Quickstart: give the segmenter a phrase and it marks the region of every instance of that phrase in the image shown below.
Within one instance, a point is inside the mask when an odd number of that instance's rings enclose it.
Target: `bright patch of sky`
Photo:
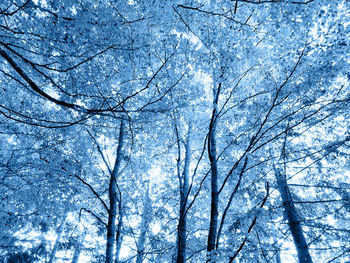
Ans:
[[[57,51],[53,51],[51,54],[53,55],[51,56],[59,56],[61,54]]]
[[[33,1],[35,5],[39,5],[40,2],[40,6],[44,7],[45,8],[49,7],[47,5],[47,1],[45,0],[31,0]]]
[[[212,89],[213,81],[212,77],[209,75],[199,70],[194,72],[194,77],[193,77],[195,82],[202,84],[203,89],[205,93],[205,98],[210,101],[212,100],[213,93]]]
[[[86,255],[83,253],[81,253],[79,257],[79,263],[87,263],[91,262],[91,257],[87,255]]]
[[[54,109],[58,110],[59,108],[59,106],[53,102],[49,101],[45,101],[44,104],[44,106],[48,109]]]
[[[73,7],[72,6],[71,11],[73,15],[77,15],[77,11],[75,7]]]
[[[333,215],[327,215],[326,218],[326,222],[331,225],[335,225],[336,224],[336,220]]]
[[[102,134],[101,136],[96,139],[96,140],[98,144],[105,156],[107,162],[110,168],[113,169],[113,167],[111,167],[111,164],[115,162],[112,161],[115,159],[116,151],[116,147],[114,147],[106,148],[105,145],[116,145],[114,141],[107,137]],[[108,170],[108,169],[105,163],[101,160],[100,164],[100,168],[106,171]],[[86,106],[82,103],[79,103],[79,101],[77,101],[77,104],[81,106]]]
[[[15,139],[16,138],[15,135],[10,136],[9,134],[7,141],[9,144],[16,145],[17,143]]]
[[[33,230],[29,231],[31,232],[25,232],[28,230],[24,229],[22,229],[18,231],[13,235],[19,239],[28,240],[28,242],[22,242],[19,244],[25,248],[31,248],[35,245],[39,244],[39,239],[41,235],[41,233],[37,231]],[[17,245],[19,245],[18,243]]]
[[[126,259],[132,255],[133,254],[131,248],[131,244],[134,244],[135,242],[134,238],[126,236],[123,239],[122,246],[120,252],[120,258],[125,259]]]
[[[44,90],[44,92],[48,94],[50,96],[56,99],[59,99],[60,97],[57,91],[56,91],[51,87],[46,87]]]
[[[87,106],[82,100],[78,99],[77,98],[76,103],[77,105],[87,108]]]
[[[47,94],[53,98],[58,99],[60,99],[60,97],[59,93],[50,86],[46,87],[45,87],[43,91]],[[55,103],[48,100],[45,100],[44,105],[49,109],[60,109],[60,107]]]
[[[203,47],[202,43],[198,38],[198,37],[191,33],[181,33],[173,29],[171,32],[171,33],[176,35],[178,38],[182,38],[187,39],[196,47],[195,50],[198,50],[202,48]]]
[[[163,180],[164,182],[164,178],[160,175],[162,175],[162,171],[160,167],[158,166],[152,166],[148,173],[149,174],[150,182],[150,187],[152,190],[155,186],[156,185],[162,183]]]
[[[344,176],[348,178],[346,179],[350,179],[350,168],[349,168],[344,172]]]
[[[295,262],[295,260],[297,253],[293,242],[291,241],[285,241],[282,243],[280,255],[281,259],[281,262]]]
[[[56,232],[52,231],[49,231],[45,236],[45,238],[46,240],[54,242],[57,238],[57,236]]]
[[[160,232],[161,228],[161,224],[157,221],[153,221],[150,225],[151,230],[154,235],[158,234]]]

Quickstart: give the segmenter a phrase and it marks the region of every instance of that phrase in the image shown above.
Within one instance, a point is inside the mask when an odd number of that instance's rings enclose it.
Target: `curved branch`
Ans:
[[[229,263],[232,263],[233,261],[237,256],[243,248],[248,238],[246,236],[241,244],[237,250],[232,257],[230,257]],[[261,209],[265,204],[269,195],[269,182],[266,182],[266,195],[262,202],[260,206]],[[257,220],[257,216],[255,216],[250,226],[249,225],[248,234],[252,231],[252,230]]]
[[[81,215],[82,210],[83,211],[85,211],[92,215],[102,224],[106,227],[107,227],[107,224],[98,216],[93,212],[90,210],[85,208],[81,208],[79,214],[79,219]]]
[[[88,187],[92,192],[99,200],[102,204],[106,210],[107,211],[109,211],[107,204],[105,202],[100,196],[94,189],[90,184],[85,181],[80,177],[78,175],[74,175],[77,179],[85,185],[88,186]]]
[[[248,162],[248,157],[246,157],[244,162],[243,166],[239,175],[239,178],[235,187],[233,191],[230,196],[228,204],[227,204],[223,213],[219,228],[218,234],[217,236],[216,249],[218,248],[221,234],[222,230],[225,220],[227,213],[231,205],[233,198],[237,192],[239,187]]]
[[[19,66],[1,47],[0,50],[0,54],[12,67],[29,85],[34,91],[50,101],[61,106],[76,110],[80,110],[87,113],[97,113],[101,110],[93,109],[86,109],[81,106],[63,101],[54,98],[40,89],[34,82]]]

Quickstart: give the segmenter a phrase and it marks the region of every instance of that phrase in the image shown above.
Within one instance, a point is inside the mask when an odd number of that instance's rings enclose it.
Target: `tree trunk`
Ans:
[[[151,200],[149,196],[149,183],[147,183],[146,194],[145,201],[144,199],[143,206],[143,211],[141,224],[140,231],[140,235],[137,244],[137,254],[136,263],[142,263],[143,259],[145,246],[147,229],[150,221],[151,212],[152,212],[151,204]]]
[[[114,253],[114,245],[116,237],[116,227],[115,222],[116,224],[117,205],[118,201],[117,192],[117,178],[120,166],[122,156],[121,155],[124,139],[124,120],[121,120],[118,146],[117,151],[114,168],[111,174],[109,186],[109,207],[108,216],[107,235],[106,258],[106,263],[113,263]]]
[[[216,125],[218,114],[218,100],[221,86],[221,82],[216,90],[214,87],[214,92],[213,109],[212,116],[209,128],[208,141],[208,153],[210,162],[211,170],[211,203],[210,220],[210,224],[208,238],[207,249],[208,255],[207,262],[213,262],[210,254],[215,248],[217,235],[218,219],[218,204],[219,200],[218,191],[218,170],[217,166],[216,137]]]
[[[276,249],[275,256],[275,261],[273,262],[278,263],[282,263],[280,253],[281,255],[280,251],[280,247],[278,243],[278,238],[277,236],[273,236],[273,243],[275,244],[274,247]]]
[[[308,246],[306,242],[300,222],[294,204],[292,197],[287,184],[285,176],[282,175],[279,168],[275,168],[275,174],[277,181],[278,189],[282,198],[283,205],[286,216],[288,221],[288,225],[293,237],[294,243],[297,250],[298,258],[300,263],[312,263],[312,260],[308,250]]]
[[[119,220],[117,225],[116,242],[116,248],[115,263],[119,263],[121,261],[119,260],[121,248],[122,242],[122,235],[121,231],[123,226],[123,219],[124,215],[121,200],[121,195],[119,199],[118,198],[119,206]]]
[[[71,263],[78,263],[79,257],[83,248],[83,244],[85,237],[85,232],[84,234],[80,239],[76,245],[75,248],[73,256]]]
[[[280,255],[280,251],[277,251],[276,258],[276,263],[282,263],[281,260]]]
[[[188,134],[185,146],[186,153],[185,154],[185,162],[183,171],[182,176],[179,177],[180,183],[180,209],[179,214],[178,233],[177,256],[177,263],[184,263],[186,260],[186,246],[187,224],[187,215],[186,211],[187,197],[189,189],[189,172],[191,156],[191,143],[190,139],[191,133],[191,127],[189,124]]]
[[[57,237],[55,241],[55,243],[52,250],[50,254],[49,263],[53,263],[55,258],[58,246],[61,238],[66,221],[66,214],[65,214],[63,219],[56,233],[57,233]]]

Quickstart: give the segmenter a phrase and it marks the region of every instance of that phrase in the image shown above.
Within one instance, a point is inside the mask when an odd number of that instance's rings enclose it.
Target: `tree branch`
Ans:
[[[104,223],[102,219],[93,212],[90,210],[85,208],[81,208],[79,214],[79,219],[81,216],[81,212],[84,211],[88,212],[89,213],[95,217],[98,221],[106,227],[107,227],[107,224],[105,222]]]
[[[247,236],[246,236],[241,244],[237,250],[232,257],[230,257],[229,263],[232,263],[233,261],[237,256],[243,248],[247,240]],[[269,195],[269,182],[266,182],[266,195],[262,202],[260,206],[261,209],[265,204]],[[257,220],[257,216],[255,216],[250,226],[249,227],[248,232],[249,234],[252,230]]]
[[[74,175],[78,180],[88,187],[91,191],[98,199],[102,204],[108,213],[109,210],[107,204],[105,202],[100,196],[89,183],[88,183],[80,177],[78,175]]]

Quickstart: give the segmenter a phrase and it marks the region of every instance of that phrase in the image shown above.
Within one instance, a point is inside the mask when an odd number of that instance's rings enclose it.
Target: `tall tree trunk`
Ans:
[[[78,263],[79,257],[83,248],[83,244],[86,234],[85,232],[82,237],[78,240],[76,245],[75,248],[73,256],[71,263]]]
[[[177,263],[184,263],[186,260],[186,250],[187,220],[187,216],[186,209],[187,199],[189,188],[189,173],[191,157],[191,125],[189,125],[187,139],[185,145],[185,151],[186,149],[185,158],[185,162],[183,170],[182,176],[179,177],[180,185],[180,206],[179,217],[178,230],[177,259]]]
[[[273,262],[278,263],[282,263],[280,253],[280,247],[278,243],[278,238],[275,234],[273,237],[273,243],[275,244],[274,247],[277,251],[275,253],[275,261]]]
[[[58,246],[63,232],[66,221],[66,214],[65,214],[63,219],[60,225],[57,230],[57,237],[55,241],[54,245],[50,254],[49,263],[53,263],[56,255]]]
[[[220,92],[221,84],[220,82],[218,88],[214,87],[214,92],[213,109],[212,116],[209,128],[208,141],[208,153],[210,162],[211,170],[211,200],[210,223],[208,238],[207,249],[208,254],[210,254],[215,248],[217,236],[218,220],[218,204],[219,200],[218,189],[218,173],[217,162],[216,139],[216,125],[218,114],[218,100]],[[207,257],[207,262],[213,262],[210,255]]]
[[[109,207],[108,216],[107,235],[106,258],[106,263],[113,263],[114,253],[114,245],[116,237],[116,227],[115,222],[116,224],[117,205],[118,201],[117,190],[117,178],[120,166],[122,156],[121,156],[124,139],[124,120],[121,120],[118,145],[114,168],[111,174],[109,186]]]
[[[136,263],[142,263],[143,259],[145,246],[147,229],[150,221],[150,216],[152,211],[151,204],[151,200],[149,196],[149,184],[147,181],[146,191],[146,195],[145,199],[143,203],[143,211],[141,224],[140,231],[140,235],[137,244],[137,254]]]
[[[119,205],[119,210],[118,208],[119,214],[119,218],[117,226],[116,241],[116,248],[115,263],[119,263],[121,261],[119,260],[121,248],[122,242],[122,232],[123,222],[124,212],[122,207],[122,203],[121,194],[119,191],[119,195],[120,194],[118,199]]]
[[[306,242],[300,222],[294,204],[286,179],[286,177],[282,175],[280,169],[275,167],[274,170],[277,181],[278,189],[282,198],[283,205],[286,216],[288,221],[288,225],[293,237],[294,243],[297,250],[298,258],[300,263],[312,263],[312,260],[308,250],[308,246]]]
[[[276,263],[282,263],[280,256],[280,251],[277,251],[276,258]]]

